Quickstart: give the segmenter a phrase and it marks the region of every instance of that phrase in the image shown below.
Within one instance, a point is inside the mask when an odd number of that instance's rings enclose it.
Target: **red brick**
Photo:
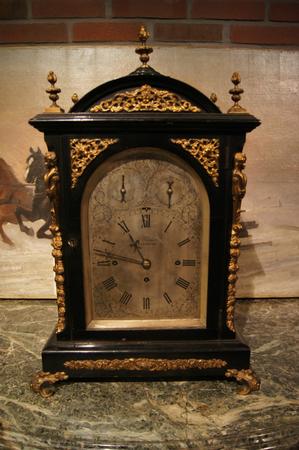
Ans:
[[[192,24],[170,23],[160,23],[155,25],[154,32],[154,36],[155,40],[162,41],[173,41],[178,42],[182,41],[205,42],[214,42],[222,40],[222,25],[216,24]]]
[[[35,43],[58,42],[63,42],[67,41],[67,32],[65,24],[56,24],[42,23],[36,24],[0,24],[0,43]]]
[[[71,17],[104,17],[105,13],[105,0],[53,0],[49,1],[41,0],[32,0],[32,16],[35,18],[56,18],[60,17],[62,18]]]
[[[22,19],[27,17],[27,5],[26,0],[0,0],[0,19]]]
[[[102,22],[95,23],[95,22],[79,22],[73,25],[73,42],[95,42],[100,41],[104,42],[115,41],[136,41],[138,38],[138,34],[141,24],[139,23],[134,23]]]
[[[186,17],[187,11],[186,0],[117,0],[113,0],[112,7],[112,17],[147,17],[170,18],[182,18]]]
[[[277,26],[241,25],[231,25],[231,41],[235,43],[250,44],[257,44],[280,45],[299,45],[299,27],[289,26]]]
[[[278,21],[295,22],[299,21],[299,3],[297,2],[291,2],[279,1],[281,2],[272,3],[270,6],[269,15],[269,19],[273,21]]]
[[[265,13],[265,6],[263,0],[194,0],[192,4],[191,15],[192,18],[212,19],[219,19],[226,20],[224,19],[247,20],[263,20]]]

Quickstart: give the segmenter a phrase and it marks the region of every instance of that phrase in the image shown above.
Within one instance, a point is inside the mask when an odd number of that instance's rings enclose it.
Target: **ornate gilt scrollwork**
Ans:
[[[204,168],[208,174],[212,179],[215,186],[218,186],[219,170],[219,139],[210,139],[202,138],[198,139],[194,138],[190,139],[186,139],[171,139],[171,142],[181,146],[185,150],[195,157]]]
[[[82,174],[86,168],[99,154],[105,150],[111,145],[117,142],[120,139],[104,138],[100,138],[96,139],[70,139],[71,161],[71,166],[72,188],[74,188],[76,184],[78,179]]]
[[[64,372],[58,372],[54,373],[39,371],[33,376],[31,384],[31,388],[34,392],[39,393],[42,397],[47,398],[53,395],[55,390],[49,389],[49,385],[53,385],[58,382],[67,380],[70,377]]]
[[[190,102],[184,99],[177,94],[166,90],[162,90],[145,84],[134,90],[117,93],[113,97],[103,100],[99,104],[92,107],[89,111],[94,113],[101,112],[114,112],[112,113],[123,112],[150,111],[167,112],[200,112],[200,108],[194,105]]]
[[[138,371],[147,370],[152,372],[159,371],[177,370],[200,369],[222,368],[227,366],[227,362],[220,359],[172,359],[163,359],[143,358],[110,359],[90,360],[72,360],[64,363],[65,368],[73,370],[95,370],[99,369],[108,370],[121,370]]]
[[[252,392],[253,391],[258,391],[260,388],[260,380],[256,375],[253,370],[249,368],[250,369],[243,369],[239,370],[235,369],[228,369],[224,375],[228,378],[235,378],[238,382],[242,382],[246,384],[237,392],[241,395],[246,395]]]
[[[51,203],[51,222],[50,229],[53,235],[52,244],[53,249],[52,253],[55,262],[54,267],[57,296],[58,318],[56,328],[56,332],[59,333],[63,331],[65,326],[65,301],[64,278],[64,270],[62,248],[62,238],[58,222],[58,201],[59,179],[56,154],[48,152],[45,157],[47,169],[45,176],[45,181],[47,188],[47,194]]]
[[[239,269],[238,260],[240,253],[240,245],[241,241],[239,236],[242,229],[242,226],[240,222],[241,207],[241,203],[246,191],[247,177],[243,171],[245,167],[246,157],[244,153],[236,153],[234,159],[235,163],[232,178],[232,188],[233,210],[233,220],[230,244],[230,258],[228,270],[229,273],[228,278],[228,282],[227,303],[226,310],[227,318],[226,320],[227,326],[231,331],[235,332],[234,319],[234,315],[236,296],[236,291],[237,273]]]

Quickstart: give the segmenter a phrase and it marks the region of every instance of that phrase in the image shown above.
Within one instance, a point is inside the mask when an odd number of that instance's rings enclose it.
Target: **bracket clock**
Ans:
[[[239,74],[233,73],[231,90],[233,105],[225,115],[217,106],[215,93],[209,98],[189,85],[156,72],[148,63],[152,49],[146,45],[148,34],[142,26],[139,35],[140,47],[136,49],[143,64],[129,75],[100,85],[81,98],[73,96],[74,107],[66,114],[57,104],[59,89],[55,86],[57,79],[52,71],[48,76],[51,106],[29,121],[31,125],[44,133],[48,148],[46,182],[51,203],[54,267],[57,291],[58,323],[42,352],[43,370],[33,377],[32,388],[47,397],[53,391],[48,387],[58,381],[70,379],[126,380],[197,379],[204,377],[231,377],[244,382],[242,394],[259,389],[259,381],[250,367],[250,349],[235,332],[234,311],[240,240],[240,209],[246,186],[246,177],[243,171],[246,159],[242,151],[246,135],[261,123],[239,105],[241,90]]]

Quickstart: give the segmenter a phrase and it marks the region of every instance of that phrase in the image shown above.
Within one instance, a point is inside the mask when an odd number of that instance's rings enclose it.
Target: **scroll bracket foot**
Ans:
[[[64,372],[55,372],[55,373],[39,371],[33,377],[31,383],[31,388],[34,392],[39,393],[42,397],[47,398],[51,397],[55,393],[54,384],[60,381],[65,381],[70,377]]]
[[[239,370],[235,369],[229,369],[225,372],[225,376],[228,378],[234,378],[237,380],[236,381],[244,383],[244,385],[239,389],[238,394],[243,395],[247,395],[252,392],[254,391],[258,391],[260,388],[260,381],[259,379],[252,369],[248,368],[250,369],[243,369]]]

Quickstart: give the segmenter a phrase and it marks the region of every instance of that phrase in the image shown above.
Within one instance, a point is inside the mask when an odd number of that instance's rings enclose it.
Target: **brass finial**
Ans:
[[[62,89],[55,87],[55,83],[57,82],[57,77],[53,71],[50,71],[48,74],[47,79],[51,86],[45,91],[49,94],[49,99],[53,102],[50,106],[45,109],[45,112],[52,113],[64,113],[64,110],[56,103],[59,98],[58,93],[60,93]]]
[[[229,90],[229,92],[234,103],[234,105],[226,112],[231,113],[244,113],[248,112],[244,108],[240,106],[238,102],[239,102],[241,98],[241,94],[245,91],[243,89],[238,86],[241,82],[241,78],[238,72],[234,72],[232,76],[231,80],[234,85],[234,87],[233,88]]]
[[[147,47],[146,45],[146,41],[147,41],[150,35],[149,33],[144,26],[141,26],[138,37],[140,42],[141,42],[141,46],[135,49],[135,52],[141,56],[139,56],[141,63],[142,61],[142,67],[148,67],[149,55],[149,54],[153,52],[153,50],[151,47]]]
[[[78,97],[77,93],[74,93],[71,98],[72,102],[75,104],[79,101],[79,97]]]

